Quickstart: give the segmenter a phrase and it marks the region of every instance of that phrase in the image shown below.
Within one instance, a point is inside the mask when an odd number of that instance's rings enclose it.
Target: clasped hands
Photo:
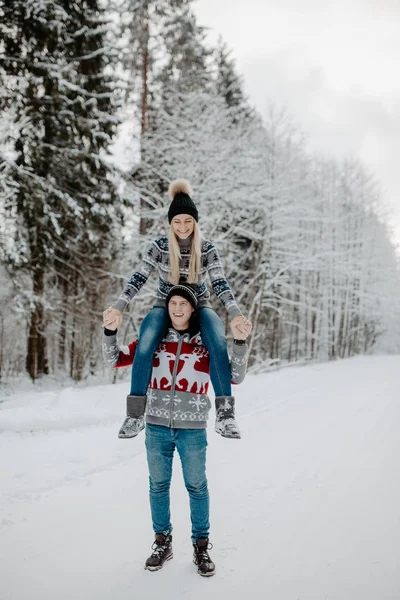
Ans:
[[[103,313],[103,323],[104,327],[112,331],[118,329],[122,322],[123,317],[121,311],[113,307],[108,307]]]
[[[250,333],[252,328],[252,323],[242,315],[237,315],[232,319],[230,323],[232,333],[234,339],[242,340],[246,340]]]

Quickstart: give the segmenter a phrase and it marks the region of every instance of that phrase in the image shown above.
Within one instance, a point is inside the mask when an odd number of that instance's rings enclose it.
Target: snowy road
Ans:
[[[400,446],[399,357],[361,357],[334,363],[295,368],[247,378],[237,391],[238,417],[243,437],[242,441],[219,438],[209,426],[208,476],[211,496],[212,556],[218,568],[215,578],[199,578],[191,561],[190,530],[188,503],[177,458],[172,490],[172,515],[174,527],[174,558],[160,571],[153,574],[142,569],[153,539],[148,505],[147,476],[143,434],[135,440],[117,440],[116,433],[122,417],[127,384],[15,395],[0,404],[0,600],[100,600],[157,599],[201,599],[208,598],[294,600],[400,600],[400,494],[399,471]]]

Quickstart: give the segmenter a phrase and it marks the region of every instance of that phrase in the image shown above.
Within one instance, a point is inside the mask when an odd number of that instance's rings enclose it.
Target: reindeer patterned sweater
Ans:
[[[208,352],[201,339],[200,333],[190,338],[189,333],[180,333],[171,327],[154,355],[152,375],[147,394],[146,419],[147,423],[175,428],[197,429],[206,427],[211,404],[208,394],[208,390],[210,379],[210,364]],[[134,358],[137,344],[137,340],[125,347],[118,347],[117,335],[103,335],[103,353],[105,361],[115,368],[132,365]],[[248,352],[247,344],[241,345],[234,344],[230,363],[231,369],[232,383],[240,383],[244,378],[247,366]]]

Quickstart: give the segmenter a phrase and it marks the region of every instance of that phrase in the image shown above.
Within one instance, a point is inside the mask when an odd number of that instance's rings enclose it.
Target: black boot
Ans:
[[[193,546],[194,550],[194,554],[193,561],[198,567],[197,572],[202,576],[207,577],[215,575],[215,565],[211,559],[208,553],[208,549],[212,549],[212,544],[209,544],[209,538],[198,538]]]
[[[138,435],[144,428],[144,416],[146,404],[146,396],[137,396],[129,395],[127,398],[127,416],[124,421],[124,422],[119,431],[118,438],[132,438]]]
[[[215,425],[215,431],[223,437],[241,439],[240,431],[235,420],[235,397],[230,396],[215,397],[216,418]]]
[[[157,533],[155,536],[155,541],[152,546],[153,550],[152,554],[150,556],[146,561],[145,565],[145,569],[152,571],[158,570],[162,568],[165,561],[169,560],[173,558],[172,543],[172,534],[166,535],[162,533]]]

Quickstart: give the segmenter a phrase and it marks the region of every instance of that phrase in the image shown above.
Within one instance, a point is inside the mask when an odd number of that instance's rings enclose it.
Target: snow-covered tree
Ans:
[[[301,131],[284,112],[274,111],[269,121],[262,123],[258,118],[237,120],[240,108],[229,108],[221,97],[207,93],[194,93],[176,95],[174,110],[158,110],[156,127],[143,135],[142,144],[148,161],[142,161],[142,180],[134,185],[148,206],[144,216],[154,224],[148,228],[148,237],[166,231],[168,199],[164,191],[153,184],[155,178],[162,181],[165,189],[171,179],[182,175],[192,181],[200,214],[200,225],[204,234],[216,242],[225,261],[227,275],[242,308],[254,322],[250,343],[253,364],[276,364],[301,360],[342,357],[370,350],[380,329],[378,315],[380,302],[376,282],[380,280],[383,264],[377,249],[386,245],[387,238],[372,207],[377,203],[374,183],[359,164],[350,162],[320,161],[309,155]],[[395,267],[386,254],[388,270]]]
[[[85,307],[98,291],[99,266],[105,270],[114,253],[115,243],[115,191],[111,173],[106,161],[106,152],[115,128],[115,84],[112,78],[113,53],[106,36],[111,27],[97,0],[64,3],[47,0],[39,1],[0,2],[2,43],[0,68],[6,91],[1,98],[3,111],[12,110],[14,119],[13,157],[4,156],[3,188],[3,204],[14,217],[14,245],[5,251],[16,266],[22,265],[32,278],[32,288],[22,290],[30,306],[27,370],[33,379],[48,371],[46,352],[46,314],[55,308],[50,303],[50,294],[54,300],[54,288],[60,291],[60,303],[72,298],[75,303],[91,288],[92,292],[86,296]],[[61,339],[65,335],[62,322]]]
[[[106,14],[100,0],[0,2],[0,75],[5,84],[0,90],[0,280],[5,282],[2,299],[5,317],[0,323],[0,340],[8,340],[7,327],[27,328],[27,367],[32,379],[47,371],[66,370],[77,380],[97,370],[101,359],[96,326],[103,307],[117,295],[124,275],[129,275],[148,238],[167,232],[168,186],[171,179],[184,176],[192,181],[203,235],[218,244],[228,279],[242,309],[254,321],[250,344],[252,369],[306,360],[334,359],[369,351],[386,330],[400,331],[400,315],[398,309],[399,273],[373,177],[355,160],[336,161],[311,155],[299,127],[284,111],[274,110],[264,121],[248,105],[230,51],[221,40],[215,50],[206,46],[204,29],[197,24],[192,8],[193,0],[113,0]],[[118,174],[118,157],[107,157],[118,121],[116,114],[124,114],[137,138],[131,141],[131,172]],[[131,327],[134,335],[153,300],[156,282],[153,278],[135,301],[135,308],[124,322],[123,336]],[[24,335],[6,360],[0,352],[0,372],[3,377],[15,371],[25,344]],[[117,113],[120,86],[125,86],[126,95],[123,110]],[[126,226],[121,228],[121,206],[125,203]],[[224,316],[218,301],[213,306]]]
[[[228,107],[234,107],[243,109],[242,119],[245,116],[251,116],[252,112],[243,90],[243,82],[242,77],[238,74],[235,61],[232,57],[232,52],[220,36],[216,47],[213,52],[213,69],[215,72],[215,88],[218,95],[224,98]]]

